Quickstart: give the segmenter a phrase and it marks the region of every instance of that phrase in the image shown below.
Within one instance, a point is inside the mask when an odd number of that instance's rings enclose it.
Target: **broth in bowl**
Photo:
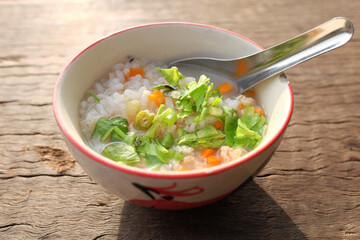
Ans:
[[[79,116],[79,125],[86,141],[97,152],[118,163],[145,169],[160,171],[185,171],[212,167],[238,159],[258,146],[266,133],[267,121],[264,111],[255,100],[255,90],[248,90],[243,94],[237,95],[232,84],[221,79],[209,79],[205,73],[198,78],[190,76],[185,76],[175,67],[167,69],[160,63],[147,60],[128,57],[125,61],[115,64],[108,76],[98,81],[88,90],[88,94],[80,103]]]

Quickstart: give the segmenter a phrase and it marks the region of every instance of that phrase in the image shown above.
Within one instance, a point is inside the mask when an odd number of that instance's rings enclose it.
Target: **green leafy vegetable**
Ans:
[[[223,116],[223,110],[221,108],[217,107],[210,106],[208,109],[209,110],[208,113],[209,115],[219,117]]]
[[[232,147],[235,147],[235,143],[236,131],[238,123],[238,117],[237,113],[234,109],[224,108],[225,113],[226,112],[224,124],[225,140],[225,145]]]
[[[123,132],[117,126],[113,128],[114,133],[111,136],[112,141],[119,141],[119,140],[124,142],[125,143],[129,145],[134,145],[135,136],[135,132],[131,132],[127,134],[126,134]]]
[[[108,158],[121,163],[132,166],[136,165],[140,160],[139,156],[136,152],[134,147],[122,142],[116,142],[110,144],[106,146],[102,152],[103,155]]]
[[[153,155],[146,155],[145,157],[145,161],[148,167],[149,165],[150,169],[155,170],[160,168],[163,163],[164,165],[164,162],[160,160],[160,159]]]
[[[210,79],[203,75],[197,81],[193,81],[183,85],[180,80],[184,77],[175,66],[170,69],[157,69],[162,75],[168,83],[154,87],[152,90],[162,90],[163,96],[172,98],[176,103],[175,110],[170,108],[166,109],[164,104],[161,104],[156,114],[146,111],[137,112],[133,126],[137,130],[146,131],[144,135],[135,137],[135,132],[129,132],[127,119],[116,117],[110,119],[100,118],[97,122],[91,137],[99,139],[106,143],[110,137],[112,143],[107,145],[102,152],[103,155],[115,161],[132,166],[136,165],[143,158],[150,169],[159,169],[163,164],[167,164],[172,159],[180,161],[184,159],[184,155],[172,148],[174,144],[179,145],[185,145],[196,148],[220,148],[223,144],[234,148],[245,147],[252,149],[259,145],[266,130],[267,124],[267,118],[255,112],[254,107],[246,106],[243,114],[240,118],[236,110],[226,107],[220,108],[222,97],[218,89],[213,89],[213,83],[210,83]],[[189,133],[178,127],[177,139],[169,132],[164,135],[163,134],[177,122],[179,118],[184,119],[189,116],[193,117],[193,122],[202,122],[208,116],[215,117],[224,124],[223,131],[217,129],[213,126],[209,125],[204,128]],[[92,92],[87,93],[96,99],[98,99]]]
[[[174,159],[179,158],[179,153],[172,149],[171,151],[167,149],[157,140],[146,138],[144,138],[142,144],[136,148],[137,152],[141,153],[142,154],[146,156],[144,157],[151,155],[150,159],[153,163],[156,160],[155,157],[160,161],[163,163],[168,163],[170,159]]]
[[[101,136],[102,140],[106,140],[106,139],[112,132],[111,128],[116,127],[117,127],[123,132],[126,134],[128,131],[128,122],[126,119],[119,117],[114,117],[110,119],[102,118],[103,117],[99,118],[92,133],[91,138],[96,138]]]
[[[171,133],[167,133],[161,140],[160,142],[165,148],[169,149],[174,143],[174,137]]]
[[[156,68],[156,69],[165,79],[171,86],[178,86],[179,82],[179,80],[184,78],[184,76],[178,71],[177,67],[173,67],[169,69],[162,69]]]
[[[221,131],[217,130],[211,125],[210,125],[206,127],[193,133],[191,133],[183,135],[178,139],[177,144],[180,145],[185,145],[197,148],[197,147],[202,148],[218,148],[222,146],[225,140],[224,138],[225,136]]]
[[[179,138],[189,133],[184,130],[180,128],[179,130],[178,128],[178,136]]]
[[[92,97],[98,102],[100,102],[100,100],[93,92],[89,91],[88,94],[88,95]]]
[[[213,107],[219,108],[220,106],[221,101],[222,97],[218,97],[214,98],[215,99],[211,102],[210,106]]]
[[[207,107],[203,107],[201,112],[200,115],[195,116],[193,120],[193,122],[200,122],[204,120],[206,116],[207,114],[208,116],[209,110]]]
[[[263,137],[264,132],[264,128],[267,122],[267,118],[259,114],[254,112],[254,107],[251,107],[247,104],[243,114],[239,119],[234,110],[229,110],[225,118],[225,125],[224,129],[226,137],[225,144],[229,146],[237,148],[238,147],[246,146],[251,149],[252,149],[259,145]],[[236,129],[236,131],[233,130]]]
[[[173,149],[169,149],[169,152],[171,159],[175,159],[175,160],[179,161],[183,160],[185,156],[179,152]]]

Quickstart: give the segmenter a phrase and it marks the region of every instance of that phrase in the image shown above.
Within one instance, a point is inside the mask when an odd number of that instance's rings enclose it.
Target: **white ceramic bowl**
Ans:
[[[280,142],[291,117],[293,106],[293,97],[291,88],[285,76],[276,76],[261,83],[256,86],[257,100],[263,107],[269,119],[267,135],[259,146],[251,152],[237,160],[211,168],[191,171],[173,172],[157,172],[121,165],[104,157],[88,147],[82,137],[78,124],[78,110],[80,102],[94,82],[105,76],[114,64],[122,61],[129,55],[156,61],[168,61],[195,56],[202,56],[224,58],[234,58],[250,54],[262,50],[257,44],[237,34],[214,27],[189,23],[157,23],[129,28],[105,37],[86,48],[71,61],[60,75],[54,88],[53,103],[55,117],[70,151],[90,177],[109,191],[128,201],[144,206],[162,209],[183,209],[197,207],[214,202],[224,197],[233,191],[249,178],[256,175],[259,170],[268,162]]]

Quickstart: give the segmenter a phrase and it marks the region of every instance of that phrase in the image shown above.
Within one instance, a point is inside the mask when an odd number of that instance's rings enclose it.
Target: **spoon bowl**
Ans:
[[[258,83],[287,69],[312,58],[326,52],[330,51],[343,45],[351,39],[354,31],[353,24],[347,18],[341,17],[337,17],[294,38],[272,47],[254,54],[239,58],[233,59],[224,59],[195,57],[179,60],[171,63],[168,65],[178,67],[180,71],[184,74],[198,77],[205,72],[207,76],[213,79],[220,79],[227,81],[232,82],[235,88],[241,93]]]

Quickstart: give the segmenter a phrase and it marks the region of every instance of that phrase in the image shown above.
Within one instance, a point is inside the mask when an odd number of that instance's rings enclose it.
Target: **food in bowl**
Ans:
[[[112,70],[107,77],[97,81],[80,104],[80,118],[79,125],[87,142],[94,150],[119,163],[151,170],[166,171],[185,171],[213,167],[239,158],[258,146],[266,133],[267,119],[263,111],[254,98],[254,90],[250,90],[243,94],[238,95],[234,93],[233,87],[228,81],[217,86],[218,80],[206,78],[206,73],[197,79],[191,76],[183,76],[176,67],[167,69],[159,63],[143,59],[128,57],[125,61],[114,65]]]
[[[95,82],[102,86],[102,77],[109,73],[109,69],[115,64],[125,60],[129,53],[141,59],[150,59],[155,62],[170,62],[180,59],[199,56],[229,59],[254,53],[262,49],[253,42],[235,33],[214,27],[190,23],[158,23],[134,27],[122,30],[98,40],[86,48],[70,61],[67,66],[61,73],[55,85],[53,99],[54,115],[68,148],[81,167],[93,181],[104,187],[108,191],[127,201],[143,206],[161,209],[184,209],[202,206],[218,201],[232,192],[248,179],[255,175],[267,164],[279,145],[284,135],[292,114],[294,102],[291,87],[285,75],[275,76],[254,86],[257,103],[262,106],[268,119],[266,134],[259,146],[239,159],[212,167],[186,171],[154,171],[130,166],[116,162],[100,154],[90,147],[79,124],[79,107],[85,96],[90,91],[104,103],[104,98],[92,87]],[[125,106],[111,102],[118,108],[125,110]],[[154,74],[158,74],[156,70],[151,70]],[[145,76],[150,73],[145,69]],[[139,92],[132,90],[132,94]]]

